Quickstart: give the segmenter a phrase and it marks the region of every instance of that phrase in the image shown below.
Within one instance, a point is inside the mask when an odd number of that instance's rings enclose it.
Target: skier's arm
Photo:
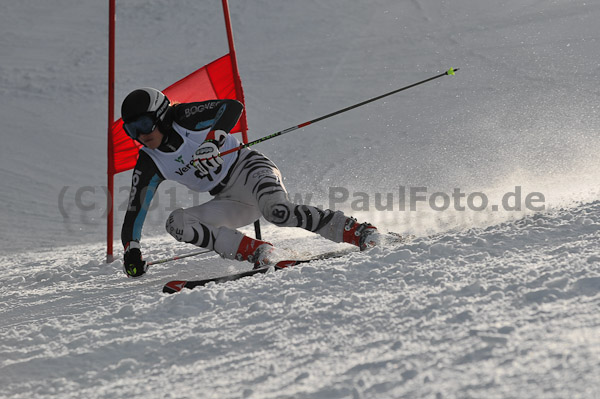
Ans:
[[[187,129],[194,130],[202,130],[208,128],[212,130],[222,130],[229,133],[237,123],[244,109],[242,103],[236,100],[226,99],[220,100],[212,100],[200,102],[179,104],[175,108],[176,113],[175,120],[178,124]]]
[[[211,100],[202,102],[181,104],[176,107],[176,114],[175,119],[178,124],[185,128],[192,130],[200,130],[210,128],[205,140],[198,148],[193,158],[192,163],[201,177],[208,176],[211,170],[217,168],[224,162],[220,155],[220,149],[225,142],[228,134],[238,121],[244,109],[242,103],[236,100],[225,99],[223,100]]]
[[[156,166],[150,157],[145,152],[141,151],[132,175],[132,182],[127,211],[125,215],[121,233],[121,239],[124,247],[131,241],[140,241],[142,229],[148,209],[158,186],[164,179]]]
[[[124,220],[121,233],[121,238],[124,248],[124,269],[127,274],[132,277],[140,277],[145,271],[145,263],[142,259],[140,244],[142,229],[148,209],[158,186],[164,179],[155,164],[145,152],[141,151],[139,158],[133,172],[132,179],[132,183],[127,211]]]
[[[236,100],[221,100],[221,104],[218,112],[221,113],[215,121],[213,125],[212,130],[222,130],[229,133],[237,123],[244,109],[244,107],[242,103]]]

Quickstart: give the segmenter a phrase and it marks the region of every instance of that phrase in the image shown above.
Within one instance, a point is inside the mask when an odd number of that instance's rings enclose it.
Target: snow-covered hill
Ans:
[[[130,281],[121,274],[121,261],[104,264],[106,139],[107,1],[24,0],[4,4],[0,19],[0,115],[3,121],[0,166],[0,397],[100,397],[329,398],[600,397],[600,243],[600,157],[599,76],[600,4],[593,2],[514,0],[483,2],[475,0],[354,1],[230,0],[251,139],[269,134],[458,66],[460,72],[255,147],[278,163],[291,196],[327,206],[335,193],[349,193],[337,207],[386,229],[418,236],[402,248],[381,248],[224,285],[216,285],[171,296],[160,293],[162,284],[170,279],[201,278],[229,273],[249,267],[208,255],[154,266],[144,280]],[[163,88],[228,51],[219,1],[117,0],[117,105],[129,91],[141,86]],[[193,251],[164,234],[164,218],[175,207],[203,200],[172,184],[163,184],[144,228],[143,252],[150,261]],[[401,190],[448,194],[482,193],[490,200],[485,211],[452,207],[438,212],[423,200],[415,211],[401,209]],[[301,231],[264,225],[265,236],[279,246],[316,252],[338,248]],[[541,193],[543,210],[504,208],[501,199],[520,188],[522,194]],[[131,174],[125,172],[116,179],[115,249]],[[389,194],[392,209],[381,210]]]
[[[45,397],[111,397],[320,398],[479,397],[594,398],[600,396],[600,314],[598,310],[600,291],[600,201],[495,226],[418,239],[400,249],[380,248],[334,260],[318,261],[302,267],[171,295],[159,294],[163,284],[175,274],[183,278],[205,275],[205,268],[218,258],[208,256],[155,266],[145,280],[133,283],[101,262],[103,247],[87,245],[21,256],[19,269],[5,270],[0,278],[0,293],[4,307],[2,314],[0,384],[5,395],[16,398]],[[298,237],[279,244],[312,245],[310,238]],[[1,257],[2,265],[15,260],[12,256]],[[225,269],[209,268],[212,274],[225,273]],[[161,256],[163,251],[153,250],[148,255]]]

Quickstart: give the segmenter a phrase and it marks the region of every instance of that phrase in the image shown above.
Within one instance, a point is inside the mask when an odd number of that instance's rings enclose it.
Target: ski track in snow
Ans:
[[[398,248],[376,248],[366,253],[353,253],[345,258],[319,261],[284,271],[170,295],[160,293],[163,284],[174,276],[205,277],[205,265],[212,265],[214,274],[232,272],[229,263],[208,255],[153,267],[146,278],[134,281],[122,278],[120,260],[109,266],[98,260],[103,254],[102,246],[82,246],[22,256],[16,266],[14,257],[0,258],[4,267],[0,281],[2,304],[0,332],[0,384],[3,395],[13,398],[46,397],[181,397],[256,398],[489,397],[597,397],[600,393],[597,376],[600,365],[600,201],[488,227],[419,238]],[[307,237],[286,240],[300,248]]]

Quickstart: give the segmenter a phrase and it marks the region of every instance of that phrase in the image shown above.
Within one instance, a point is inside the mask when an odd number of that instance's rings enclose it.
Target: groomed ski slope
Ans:
[[[153,266],[146,277],[132,282],[121,273],[119,232],[131,177],[129,172],[116,176],[115,263],[105,265],[107,16],[108,1],[25,0],[3,3],[0,15],[0,326],[0,398],[354,398],[600,398],[600,90],[600,6],[594,2],[515,0],[394,1],[230,0],[239,65],[245,91],[250,139],[255,139],[459,66],[460,72],[257,146],[280,167],[292,198],[328,207],[334,193],[348,192],[348,199],[335,207],[387,230],[417,235],[413,242],[397,249],[383,248],[225,284],[169,295],[160,292],[168,280],[206,278],[239,271],[250,266],[208,255]],[[117,0],[117,46],[116,117],[125,94],[141,86],[163,88],[227,52],[219,0]],[[427,193],[486,193],[492,207],[519,186],[524,194],[543,193],[544,210],[432,211],[427,201],[421,201],[416,211],[400,211],[400,189],[425,188]],[[208,199],[166,182],[146,220],[142,248],[148,261],[195,251],[164,234],[164,220],[173,209]],[[313,254],[342,248],[296,229],[279,229],[263,223],[264,237],[279,246]],[[384,199],[392,195],[392,210],[377,211],[377,195]]]
[[[73,398],[158,397],[271,398],[379,398],[418,397],[463,398],[467,397],[596,398],[600,393],[597,375],[600,368],[600,252],[600,202],[595,202],[485,228],[446,233],[436,237],[419,239],[398,249],[380,248],[339,259],[321,261],[284,271],[170,295],[160,293],[163,283],[175,274],[180,277],[199,275],[212,256],[180,260],[177,265],[157,265],[145,279],[134,284],[98,260],[102,254],[101,246],[81,246],[22,257],[20,269],[6,270],[0,278],[2,310],[0,381],[3,395],[13,398],[48,397]],[[299,237],[285,240],[300,249],[321,240]],[[1,257],[2,265],[12,258]]]

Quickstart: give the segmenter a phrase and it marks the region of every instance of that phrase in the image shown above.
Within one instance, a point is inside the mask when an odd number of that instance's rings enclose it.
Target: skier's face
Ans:
[[[147,134],[142,134],[138,136],[138,140],[145,146],[150,149],[155,149],[159,147],[163,139],[163,134],[159,130],[157,126],[151,133]]]

